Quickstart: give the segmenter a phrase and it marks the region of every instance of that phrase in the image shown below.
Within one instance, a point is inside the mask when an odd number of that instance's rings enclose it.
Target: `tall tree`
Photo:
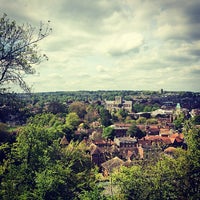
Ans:
[[[48,115],[38,115],[37,118],[32,118],[29,123],[20,130],[18,135],[16,144],[14,144],[9,155],[6,155],[3,165],[0,165],[0,199],[46,199],[50,200],[57,199],[75,199],[82,191],[87,190],[89,191],[94,183],[94,174],[91,168],[91,163],[90,156],[86,152],[86,147],[84,143],[70,143],[67,147],[63,148],[59,145],[59,137],[61,137],[54,132],[58,131],[59,127],[58,123],[48,122],[53,115],[52,114]],[[41,124],[39,122],[41,118]]]
[[[69,113],[66,117],[66,126],[72,130],[76,130],[74,129],[78,128],[78,126],[80,123],[80,119],[78,115],[74,112]]]
[[[114,137],[114,131],[113,127],[109,126],[108,127],[104,127],[103,130],[102,137],[106,139],[113,139]]]
[[[77,114],[82,120],[87,112],[86,111],[86,106],[83,102],[77,101],[74,102],[69,105],[69,112],[73,112]]]
[[[138,128],[134,122],[129,128],[127,132],[128,135],[132,137],[136,137],[136,138],[140,139],[146,135],[143,131]]]
[[[110,113],[109,112],[109,111],[102,107],[102,109],[101,107],[99,112],[100,114],[100,120],[102,125],[104,126],[108,126],[112,124],[111,122],[111,118],[112,118]]]
[[[38,64],[45,58],[47,58],[46,55],[40,55],[38,52],[38,48],[37,43],[49,35],[51,31],[48,23],[45,27],[41,22],[38,32],[35,28],[28,24],[19,25],[18,26],[16,22],[9,19],[5,13],[0,19],[0,87],[2,90],[5,84],[12,83],[17,84],[25,91],[29,91],[30,89],[26,83],[23,78],[25,74],[31,74],[35,73],[35,69],[33,67],[34,64]]]

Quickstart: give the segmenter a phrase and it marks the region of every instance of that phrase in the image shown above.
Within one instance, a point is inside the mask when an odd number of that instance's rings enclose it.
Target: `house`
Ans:
[[[114,138],[114,141],[116,145],[120,148],[128,147],[132,147],[136,146],[137,141],[136,138],[128,137],[117,137],[119,138]]]
[[[65,146],[69,145],[69,141],[67,139],[65,135],[64,135],[60,142],[60,145],[63,147],[67,147]]]
[[[190,113],[191,117],[194,117],[200,115],[200,109],[192,109]]]
[[[133,148],[132,150],[128,150],[126,154],[126,157],[127,161],[131,161],[135,159],[143,159],[144,157],[144,151],[142,147],[142,145],[138,145],[140,146],[137,145],[137,146]]]
[[[92,143],[101,148],[104,147],[102,148],[110,147],[114,144],[112,140],[108,139],[109,140],[100,139],[96,139],[92,141]]]
[[[176,134],[172,134],[170,137],[171,140],[173,140],[173,146],[176,147],[182,147],[184,143],[184,137],[182,133],[174,133]]]
[[[117,157],[115,157],[101,164],[102,169],[103,173],[104,176],[108,176],[109,175],[115,170],[119,170],[121,167],[122,166],[124,165],[124,161]]]
[[[104,161],[105,163],[105,158],[104,154],[100,148],[94,144],[92,144],[91,143],[90,148],[91,162],[97,165],[98,166],[100,166]]]
[[[156,110],[151,112],[151,116],[154,117],[162,116],[165,117],[172,115],[173,115],[174,110],[172,109],[170,110],[158,109]]]
[[[167,128],[160,128],[159,133],[160,136],[164,137],[168,137],[173,134],[173,131],[171,129]]]
[[[159,135],[160,130],[158,126],[156,125],[150,125],[152,126],[147,126],[146,129],[146,134],[149,135]]]
[[[131,124],[120,123],[116,123],[112,126],[114,130],[114,133],[115,137],[122,137],[126,136],[126,133],[131,125]]]

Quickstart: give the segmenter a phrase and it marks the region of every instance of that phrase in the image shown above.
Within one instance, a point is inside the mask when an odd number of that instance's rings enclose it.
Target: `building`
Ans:
[[[115,111],[119,111],[117,110],[123,109],[129,112],[133,112],[132,111],[133,104],[132,101],[127,101],[122,99],[122,97],[117,96],[114,101],[106,101],[105,99],[105,105],[106,109],[110,111],[110,112]]]
[[[121,148],[124,147],[132,147],[136,146],[137,141],[136,138],[128,137],[117,137],[119,138],[115,138],[114,141],[117,146]]]

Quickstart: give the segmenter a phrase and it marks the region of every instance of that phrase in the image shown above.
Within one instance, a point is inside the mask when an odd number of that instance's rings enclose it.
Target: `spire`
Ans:
[[[181,107],[180,103],[177,103],[176,108],[176,110],[180,110],[181,108]]]

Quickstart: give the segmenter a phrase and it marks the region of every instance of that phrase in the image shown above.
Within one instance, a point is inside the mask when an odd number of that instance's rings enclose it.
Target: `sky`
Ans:
[[[32,92],[65,91],[90,90],[151,90],[158,91],[162,88],[168,91],[189,91],[200,92],[200,0],[0,0],[0,14],[5,13],[19,24],[28,23],[38,28],[41,21],[45,23],[49,20],[53,31],[50,35],[38,44],[41,53],[45,53],[50,59],[35,66],[37,73],[26,77],[25,80],[32,88]]]

